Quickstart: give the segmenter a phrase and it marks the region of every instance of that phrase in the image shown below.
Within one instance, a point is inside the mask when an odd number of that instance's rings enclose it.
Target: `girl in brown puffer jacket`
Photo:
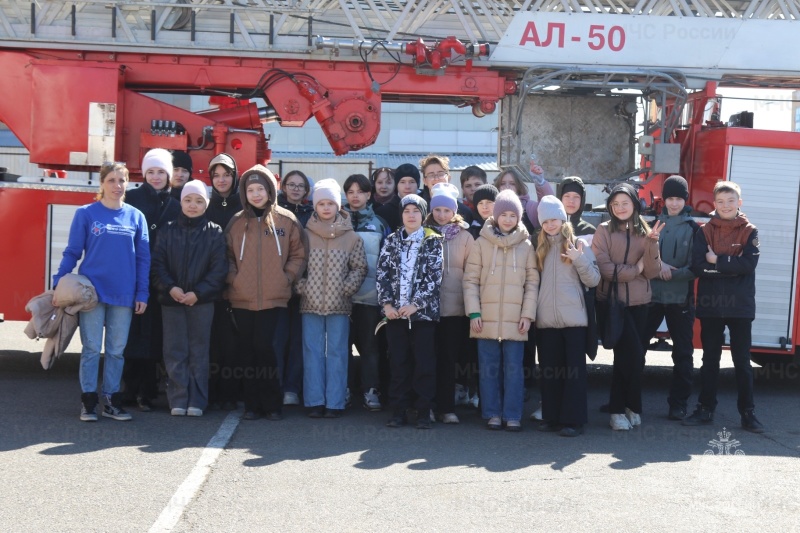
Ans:
[[[610,424],[613,430],[628,430],[641,423],[641,377],[644,353],[642,339],[646,325],[647,307],[651,300],[650,279],[659,275],[661,268],[658,245],[659,233],[664,224],[659,222],[651,229],[640,215],[641,205],[636,190],[628,183],[621,183],[613,188],[607,200],[607,209],[612,218],[598,227],[592,242],[592,246],[602,278],[597,290],[598,318],[602,316],[603,303],[611,299],[610,293],[615,277],[618,284],[618,298],[626,304],[622,334],[613,349],[614,358],[609,407],[611,415]]]

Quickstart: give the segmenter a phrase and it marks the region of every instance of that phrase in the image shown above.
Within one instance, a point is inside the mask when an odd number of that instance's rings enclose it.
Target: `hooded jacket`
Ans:
[[[590,246],[583,240],[583,253],[575,262],[567,263],[562,260],[561,252],[565,237],[559,233],[554,236],[545,236],[550,242],[549,251],[541,266],[540,281],[537,306],[536,328],[553,328],[584,327],[588,325],[587,311],[585,305],[585,296],[583,286],[590,288],[597,286],[600,281],[600,273]]]
[[[693,293],[692,280],[696,277],[692,270],[692,258],[693,240],[695,233],[699,227],[690,216],[691,208],[687,206],[682,212],[675,216],[671,216],[664,210],[657,220],[663,222],[664,226],[660,232],[659,246],[661,261],[673,267],[671,280],[667,281],[656,277],[651,281],[652,301],[656,303],[685,305],[689,296]]]
[[[231,168],[233,180],[232,187],[227,196],[223,196],[213,185],[213,179],[211,196],[206,213],[206,217],[212,222],[220,226],[224,231],[232,218],[235,214],[242,210],[242,203],[239,192],[239,184],[238,169],[235,161],[229,154],[221,153],[210,161],[209,169],[218,164],[228,165],[222,161],[227,161],[234,166]]]
[[[610,232],[608,220],[598,227],[592,241],[592,247],[602,278],[597,291],[597,301],[607,300],[614,273],[617,272],[618,291],[619,299],[630,307],[650,303],[652,296],[650,280],[660,274],[661,266],[657,242],[644,236],[632,234],[632,229]],[[643,259],[643,272],[638,273],[637,261]],[[626,247],[629,251],[625,260]],[[634,212],[634,216],[638,216],[638,212]]]
[[[440,291],[442,279],[442,266],[443,260],[441,235],[429,228],[424,227],[422,240],[418,252],[411,285],[410,302],[417,307],[417,312],[411,316],[410,321],[424,320],[438,322],[440,317]],[[377,275],[378,303],[382,308],[387,303],[399,308],[403,243],[406,237],[404,228],[400,228],[386,239],[378,260]]]
[[[191,219],[182,213],[177,220],[170,223],[162,230],[155,248],[152,260],[153,283],[157,289],[159,302],[166,306],[182,306],[169,295],[171,288],[178,287],[185,292],[194,292],[198,299],[198,304],[210,303],[219,298],[224,288],[228,269],[225,237],[221,228],[203,216]]]
[[[308,266],[305,276],[298,281],[296,286],[297,292],[301,295],[300,312],[321,315],[350,314],[352,307],[352,297],[359,289],[367,274],[367,261],[362,240],[355,232],[348,214],[342,209],[332,223],[324,223],[315,214],[309,219],[305,232],[309,249],[308,256]]]
[[[355,232],[363,241],[368,267],[368,272],[358,291],[352,298],[354,304],[377,306],[378,304],[376,281],[376,272],[378,259],[384,239],[390,232],[388,223],[374,213],[372,205],[367,205],[361,210],[354,212],[347,206],[343,207],[348,211]]]
[[[519,324],[521,317],[535,321],[539,283],[539,273],[536,267],[536,257],[527,231],[522,224],[518,224],[517,229],[508,235],[498,235],[495,231],[494,217],[488,217],[469,254],[463,282],[466,315],[473,317],[478,313],[483,322],[482,333],[469,332],[472,338],[496,340],[528,341],[528,334],[519,332]]]
[[[313,205],[309,202],[305,202],[300,204],[294,204],[288,201],[282,191],[278,191],[278,205],[283,208],[293,213],[300,224],[305,228],[314,211]]]
[[[563,178],[561,182],[558,186],[558,198],[562,200],[564,187],[571,184],[580,188],[581,202],[579,209],[573,214],[568,217],[572,225],[576,236],[590,235],[596,233],[596,227],[581,219],[586,201],[586,190],[583,181],[577,177],[571,176]]]
[[[306,255],[301,236],[302,229],[293,214],[277,205],[277,182],[271,171],[258,164],[242,174],[241,182],[245,184],[250,176],[265,184],[269,198],[262,216],[258,216],[246,199],[246,185],[238,187],[243,209],[232,218],[226,230],[227,251],[229,268],[227,297],[232,307],[254,311],[286,306],[292,294],[292,285],[303,272]]]
[[[713,212],[711,220],[703,226],[702,230],[696,232],[693,246],[692,269],[698,278],[697,313],[698,318],[745,318],[754,319],[756,310],[755,293],[755,271],[760,257],[758,231],[756,227],[750,223],[744,214],[740,212],[734,220],[722,220]],[[747,236],[731,248],[741,250],[737,253],[726,254],[718,253],[716,264],[709,264],[706,259],[709,243],[707,233],[714,237],[718,234],[735,233]]]

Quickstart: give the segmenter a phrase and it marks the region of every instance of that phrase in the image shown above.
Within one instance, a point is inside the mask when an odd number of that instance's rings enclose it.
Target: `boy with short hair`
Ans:
[[[479,167],[474,165],[471,165],[462,170],[460,177],[461,189],[463,194],[462,203],[471,210],[474,209],[473,196],[475,191],[481,186],[487,183],[487,175],[485,171]]]
[[[378,258],[383,241],[389,232],[388,224],[374,213],[372,206],[369,202],[372,191],[372,184],[365,175],[355,174],[348,177],[344,183],[344,189],[348,203],[344,207],[350,216],[354,230],[363,242],[367,260],[368,272],[359,290],[352,298],[353,303],[351,315],[350,344],[355,345],[360,357],[360,378],[364,407],[371,411],[380,411],[382,408],[379,391],[380,379],[380,354],[377,338],[374,331],[381,318],[378,303],[376,283],[376,271]]]
[[[420,165],[424,186],[420,196],[429,204],[431,200],[431,192],[433,187],[439,183],[450,183],[450,178],[449,158],[445,156],[434,155],[430,155],[420,159]],[[457,202],[457,212],[469,225],[472,221],[472,214],[470,209],[460,201]]]
[[[697,315],[701,322],[701,340],[703,348],[703,362],[701,370],[701,390],[697,407],[692,415],[683,420],[682,424],[692,426],[712,424],[717,401],[718,373],[726,325],[730,333],[730,349],[735,369],[738,392],[737,404],[743,429],[756,433],[764,432],[764,428],[754,414],[753,390],[753,373],[750,361],[751,329],[755,314],[755,272],[760,254],[757,229],[739,209],[742,203],[740,186],[730,181],[719,181],[714,188],[714,210],[711,220],[696,233],[693,247],[692,270],[698,278]]]

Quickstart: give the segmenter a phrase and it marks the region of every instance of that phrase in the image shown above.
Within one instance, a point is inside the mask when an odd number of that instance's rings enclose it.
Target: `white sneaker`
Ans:
[[[541,402],[538,408],[530,415],[530,419],[532,420],[543,421],[542,410]]]
[[[203,410],[199,408],[193,407],[189,407],[186,411],[186,415],[188,416],[199,417],[203,415]]]
[[[381,411],[382,407],[377,389],[371,387],[364,395],[363,403],[364,407],[371,411]]]
[[[436,417],[434,412],[433,409],[430,409],[429,412],[429,416],[430,422],[435,423],[436,421]]]
[[[459,424],[460,421],[455,413],[447,413],[443,415],[442,422],[445,424]]]
[[[297,393],[291,392],[285,392],[283,399],[283,405],[290,406],[299,405],[299,397]]]
[[[626,431],[632,429],[631,424],[627,417],[623,414],[610,414],[610,426],[613,430],[622,431]]]
[[[632,427],[639,426],[641,425],[641,416],[627,408],[625,409],[626,415]]]
[[[467,390],[464,386],[460,384],[455,384],[455,406],[462,406],[469,405],[470,396]]]
[[[187,412],[187,409],[181,408],[172,408],[170,412],[171,416],[186,416]]]

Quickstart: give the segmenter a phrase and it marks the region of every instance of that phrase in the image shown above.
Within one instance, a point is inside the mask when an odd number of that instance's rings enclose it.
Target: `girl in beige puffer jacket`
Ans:
[[[488,420],[488,429],[501,429],[504,420],[509,431],[520,431],[524,396],[522,363],[523,349],[531,323],[536,317],[536,308],[539,280],[535,256],[528,232],[522,224],[522,206],[514,191],[503,191],[496,197],[493,216],[486,221],[470,253],[464,278],[465,311],[471,320],[471,337],[478,339],[481,408],[483,417]]]
[[[538,428],[543,431],[559,431],[562,436],[578,436],[588,420],[587,403],[587,379],[586,360],[588,316],[585,304],[584,287],[593,288],[600,282],[600,274],[590,247],[585,241],[576,239],[572,225],[568,222],[564,205],[554,196],[547,196],[540,201],[538,215],[542,230],[538,237],[537,262],[541,277],[537,305],[537,345],[542,378],[542,422]]]

